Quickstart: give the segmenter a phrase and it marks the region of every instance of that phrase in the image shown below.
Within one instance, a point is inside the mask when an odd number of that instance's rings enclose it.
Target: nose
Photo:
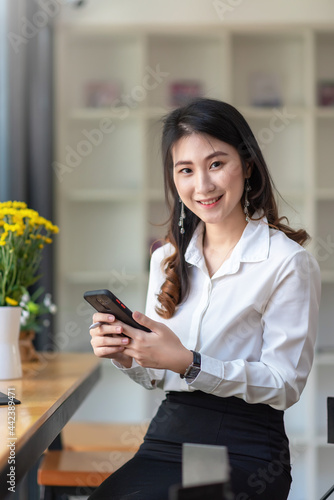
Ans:
[[[211,177],[209,172],[206,172],[200,171],[198,172],[197,173],[195,182],[195,187],[197,195],[205,195],[215,190],[215,185]]]

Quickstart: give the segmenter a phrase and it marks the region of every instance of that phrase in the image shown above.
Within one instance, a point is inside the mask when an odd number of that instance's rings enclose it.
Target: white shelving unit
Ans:
[[[87,28],[66,25],[57,27],[56,36],[56,140],[55,191],[57,222],[61,229],[57,250],[57,301],[59,308],[57,330],[62,341],[60,347],[69,350],[90,350],[87,327],[91,320],[91,308],[81,299],[85,289],[108,288],[114,289],[131,308],[144,309],[148,273],[149,251],[152,241],[163,236],[166,228],[159,226],[166,219],[159,148],[160,119],[170,108],[169,88],[172,82],[194,80],[201,82],[205,96],[215,97],[233,103],[248,120],[261,146],[275,182],[286,203],[279,200],[283,214],[287,214],[292,225],[305,227],[313,237],[310,249],[318,259],[322,272],[323,288],[316,361],[300,402],[286,412],[286,424],[291,443],[294,480],[290,500],[313,500],[320,497],[334,482],[333,468],[334,447],[326,444],[326,396],[333,396],[334,356],[334,170],[332,150],[334,135],[334,108],[318,107],[317,89],[320,81],[334,81],[334,27],[323,31],[315,27],[286,29],[257,26],[251,29],[244,27],[144,27],[140,29],[102,26]],[[254,73],[275,74],[279,80],[282,94],[282,106],[275,108],[252,107],[249,88]],[[85,86],[91,81],[108,81],[120,86],[122,96],[116,108],[90,108],[85,105]],[[133,387],[138,401],[136,416],[125,406],[123,418],[141,419],[147,417],[158,402]],[[112,396],[112,381],[117,379],[118,389],[123,382],[106,363],[103,387],[111,395],[104,414],[95,419],[114,419]],[[98,396],[92,394],[87,405],[97,404]],[[63,335],[66,330],[77,334]]]

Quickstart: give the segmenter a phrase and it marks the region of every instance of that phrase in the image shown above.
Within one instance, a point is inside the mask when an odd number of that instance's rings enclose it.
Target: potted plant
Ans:
[[[22,374],[21,364],[18,343],[22,307],[20,305],[23,296],[29,293],[28,288],[39,280],[38,271],[42,256],[43,249],[45,245],[52,243],[52,235],[58,233],[59,229],[48,220],[40,216],[38,212],[28,208],[24,202],[14,201],[0,202],[0,379],[19,378]]]
[[[19,345],[21,360],[23,363],[28,361],[32,362],[40,360],[35,349],[33,343],[36,334],[44,327],[48,327],[50,324],[50,320],[48,316],[57,312],[57,307],[52,301],[52,297],[50,293],[44,293],[44,287],[39,287],[32,295],[28,292],[23,295],[19,304],[22,309],[20,321],[20,328]]]

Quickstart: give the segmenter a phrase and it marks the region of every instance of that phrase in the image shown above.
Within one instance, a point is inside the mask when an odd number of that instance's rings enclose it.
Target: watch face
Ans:
[[[188,380],[194,380],[197,376],[201,369],[201,355],[198,353],[192,350],[193,354],[193,361],[191,365],[189,365],[183,376],[181,373],[180,377],[183,379],[184,378]]]
[[[192,366],[186,374],[185,377],[187,379],[195,379],[199,373],[200,372],[200,368],[198,367]]]

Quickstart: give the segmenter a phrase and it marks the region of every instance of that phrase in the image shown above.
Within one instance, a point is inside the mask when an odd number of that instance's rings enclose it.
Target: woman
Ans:
[[[110,499],[163,500],[168,498],[169,485],[181,482],[181,447],[183,442],[224,445],[228,447],[231,470],[231,480],[236,500],[262,499],[283,500],[287,498],[291,483],[289,449],[283,421],[284,410],[297,402],[305,385],[313,361],[320,293],[319,268],[314,259],[302,246],[309,237],[304,230],[295,231],[283,222],[278,213],[269,172],[256,140],[247,123],[237,110],[226,103],[209,99],[199,99],[170,113],[165,120],[162,141],[166,196],[171,208],[171,219],[166,244],[152,254],[146,314],[134,313],[134,319],[152,331],[148,333],[126,326],[108,315],[96,313],[93,320],[103,324],[91,331],[93,348],[96,356],[111,358],[116,366],[147,389],[162,388],[167,395],[152,421],[143,444],[135,457],[101,485],[90,499]],[[121,337],[123,331],[129,338]]]

